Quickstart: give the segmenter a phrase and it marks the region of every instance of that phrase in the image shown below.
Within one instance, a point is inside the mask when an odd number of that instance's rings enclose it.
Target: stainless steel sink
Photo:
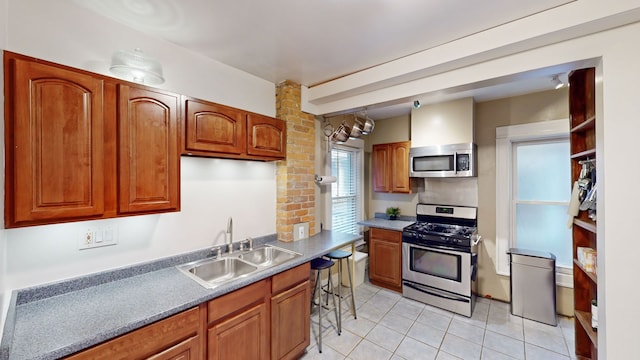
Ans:
[[[228,281],[234,280],[247,275],[257,270],[257,266],[253,265],[234,257],[216,259],[206,259],[181,265],[177,267],[181,271],[207,288],[213,288]]]
[[[256,249],[239,253],[228,254],[222,257],[211,259],[207,259],[196,261],[181,265],[175,266],[182,272],[206,288],[214,288],[228,282],[247,276],[251,274],[286,262],[303,255],[298,253],[272,246],[265,246]]]
[[[267,246],[249,251],[238,255],[239,258],[253,264],[260,266],[273,266],[278,265],[300,256],[300,254],[275,247]]]

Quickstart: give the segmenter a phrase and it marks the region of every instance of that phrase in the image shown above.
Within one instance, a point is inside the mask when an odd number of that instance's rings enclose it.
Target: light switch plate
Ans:
[[[293,239],[294,241],[307,238],[309,237],[309,222],[304,222],[306,223],[302,223],[294,224],[293,229]]]
[[[103,226],[95,226],[89,227],[80,232],[78,242],[78,249],[82,250],[113,245],[117,245],[118,241],[118,227],[115,225],[107,225]]]

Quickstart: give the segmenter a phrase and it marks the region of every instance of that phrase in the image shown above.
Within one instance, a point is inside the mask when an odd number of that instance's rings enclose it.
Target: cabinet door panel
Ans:
[[[214,325],[208,330],[208,358],[224,360],[229,359],[246,360],[269,359],[269,354],[268,340],[269,336],[267,327],[268,321],[267,304],[261,303],[229,319]]]
[[[13,58],[7,65],[8,70],[13,65],[14,75],[5,74],[14,80],[7,93],[7,115],[6,124],[7,138],[7,227],[24,222],[100,216],[104,210],[104,165],[103,81],[87,74],[75,72],[44,64]]]
[[[272,359],[292,359],[303,352],[310,343],[310,282],[307,280],[297,286],[278,295],[273,297],[271,303],[272,314],[271,321],[271,349]]]
[[[247,119],[248,139],[247,154],[261,156],[265,156],[284,159],[286,156],[286,125],[284,121],[255,114],[249,114]]]
[[[200,353],[200,341],[198,336],[194,336],[170,348],[148,358],[150,360],[193,360],[201,358]]]
[[[401,232],[375,228],[371,228],[369,269],[371,282],[377,285],[382,286],[397,291],[401,291],[402,287],[402,253]]]
[[[390,145],[392,158],[391,165],[392,186],[391,191],[398,193],[410,193],[411,191],[409,172],[409,156],[410,146],[408,142],[404,143],[394,143]]]
[[[191,150],[216,152],[232,154],[243,154],[246,150],[246,114],[239,110],[211,103],[191,99],[186,101],[186,151]]]
[[[390,188],[389,179],[389,147],[385,144],[380,145],[373,145],[372,152],[372,169],[373,187],[373,191],[378,192],[388,192]]]
[[[147,89],[119,85],[119,106],[120,152],[119,157],[120,179],[120,190],[119,213],[167,210],[177,210],[179,205],[178,201],[179,181],[179,159],[177,129],[179,105],[179,96]]]

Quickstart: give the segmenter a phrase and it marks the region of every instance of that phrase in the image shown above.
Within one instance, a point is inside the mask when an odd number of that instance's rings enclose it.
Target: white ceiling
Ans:
[[[570,2],[566,0],[548,0],[526,1],[500,0],[473,1],[461,0],[241,0],[72,0],[77,4],[145,33],[158,37],[274,83],[291,80],[309,87],[388,62],[515,20]],[[473,96],[479,101],[543,90],[552,88],[549,73],[557,71],[566,79],[567,68],[560,67],[541,72],[455,90],[456,94],[432,94],[424,97],[423,101],[446,100],[452,97]],[[372,105],[368,115],[378,119],[410,112],[411,103],[405,100],[395,104]]]

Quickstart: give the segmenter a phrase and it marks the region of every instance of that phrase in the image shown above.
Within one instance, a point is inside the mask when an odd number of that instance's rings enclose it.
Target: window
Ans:
[[[496,129],[496,268],[498,274],[509,275],[509,267],[508,248],[517,247],[553,253],[556,257],[557,272],[557,285],[572,287],[572,275],[571,232],[567,225],[569,217],[567,213],[571,190],[568,131],[569,133],[569,120],[558,120],[530,124],[501,127]]]
[[[361,220],[363,196],[362,195],[362,174],[363,170],[361,149],[338,145],[334,145],[331,151],[331,174],[336,177],[337,181],[331,185],[332,215],[332,221],[331,226],[332,230],[356,234],[360,234],[360,226],[356,223]]]
[[[567,138],[556,140],[541,140],[533,142],[513,142],[514,163],[513,168],[512,204],[511,213],[514,220],[514,227],[511,232],[512,246],[552,253],[556,256],[556,266],[572,267],[572,259],[571,232],[567,225],[567,215],[571,191],[569,142]]]

